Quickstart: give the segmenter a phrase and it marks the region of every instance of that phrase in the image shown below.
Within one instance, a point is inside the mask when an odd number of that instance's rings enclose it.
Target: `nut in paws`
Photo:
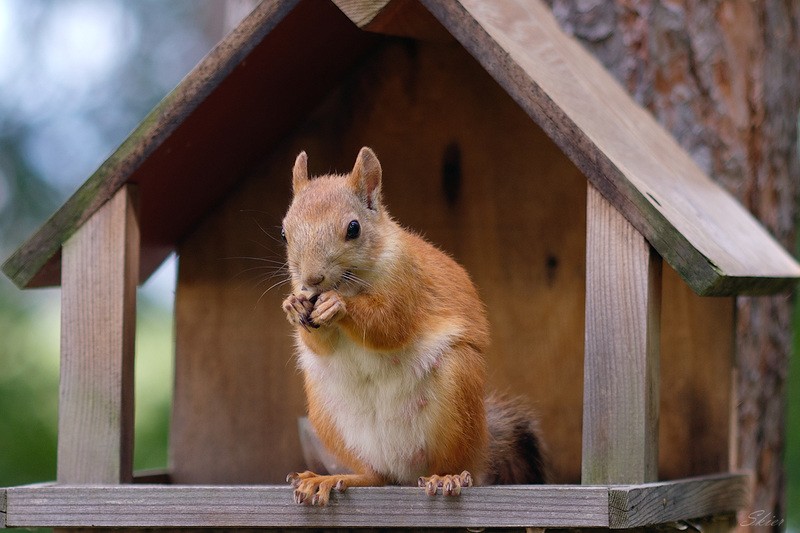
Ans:
[[[346,306],[341,296],[335,291],[328,291],[319,295],[309,316],[310,323],[316,327],[332,325],[346,314]]]

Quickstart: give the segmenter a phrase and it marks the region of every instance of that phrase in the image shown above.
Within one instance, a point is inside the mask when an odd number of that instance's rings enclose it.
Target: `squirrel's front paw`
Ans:
[[[327,291],[319,295],[309,316],[310,323],[314,326],[327,326],[333,324],[340,319],[346,314],[346,306],[340,295],[335,291]]]
[[[314,308],[314,303],[307,297],[301,293],[296,295],[294,294],[289,295],[283,302],[282,307],[286,314],[288,320],[291,324],[306,327],[311,326],[310,320],[309,316]]]

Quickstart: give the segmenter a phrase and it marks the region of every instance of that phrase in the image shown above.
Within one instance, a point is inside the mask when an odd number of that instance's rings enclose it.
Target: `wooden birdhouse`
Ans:
[[[627,528],[733,513],[747,502],[748,474],[731,472],[734,425],[734,296],[768,294],[790,289],[800,275],[800,267],[739,203],[708,178],[649,113],[636,104],[601,65],[561,30],[542,1],[419,0],[279,0],[263,2],[175,89],[57,213],[3,265],[5,273],[20,287],[62,285],[62,339],[57,482],[0,491],[0,515],[9,527],[596,527]],[[296,422],[304,413],[303,385],[295,368],[290,330],[279,304],[286,294],[244,282],[241,273],[256,265],[247,258],[282,259],[281,245],[272,240],[290,200],[290,169],[297,153],[307,151],[312,174],[348,170],[362,145],[374,148],[384,168],[384,198],[392,215],[453,255],[471,273],[488,307],[493,342],[488,364],[492,389],[524,395],[539,413],[556,480],[551,486],[473,487],[457,498],[428,497],[417,487],[352,488],[321,509],[294,505],[285,475],[305,467]],[[133,368],[136,290],[172,251],[180,258],[175,301],[175,378],[168,475],[140,481],[132,472]]]

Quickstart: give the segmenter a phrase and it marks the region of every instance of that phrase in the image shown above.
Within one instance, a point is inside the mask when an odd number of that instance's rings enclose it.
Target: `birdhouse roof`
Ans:
[[[147,117],[76,193],[3,264],[3,270],[20,288],[59,284],[61,245],[126,182],[138,184],[143,276],[148,277],[195,225],[272,145],[280,140],[381,38],[380,33],[402,34],[414,25],[417,14],[430,11],[438,21],[436,30],[417,24],[415,32],[441,31],[438,24],[455,38],[574,162],[587,178],[636,228],[699,295],[764,294],[785,290],[800,276],[800,266],[732,196],[711,180],[650,113],[637,104],[594,57],[561,30],[543,1],[507,0],[503,2],[416,0],[331,1],[265,0],[225,38]]]

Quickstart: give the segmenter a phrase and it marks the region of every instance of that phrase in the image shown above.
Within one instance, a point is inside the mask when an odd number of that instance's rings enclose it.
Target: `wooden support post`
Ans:
[[[587,262],[582,475],[582,484],[623,484],[655,481],[657,476],[659,353],[661,288],[661,260],[642,235],[590,184],[587,205]]]
[[[125,185],[85,223],[64,245],[62,254],[61,382],[60,389],[57,481],[70,484],[99,483],[111,484],[129,482],[132,478],[133,418],[133,367],[136,307],[136,291],[139,273],[139,233],[134,186]]]

